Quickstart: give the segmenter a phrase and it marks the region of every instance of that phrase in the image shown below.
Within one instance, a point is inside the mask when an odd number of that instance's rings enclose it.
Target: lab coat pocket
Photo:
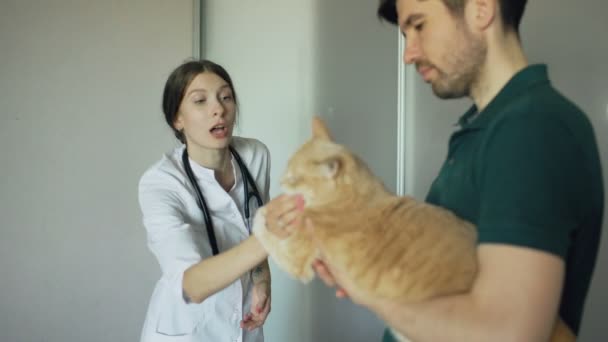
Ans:
[[[210,307],[214,305],[213,303],[215,300],[213,295],[199,304],[193,303],[187,304],[183,302],[171,303],[164,307],[159,316],[156,328],[157,333],[169,336],[184,336],[191,335],[198,325],[202,324],[206,318],[205,311],[205,307]]]

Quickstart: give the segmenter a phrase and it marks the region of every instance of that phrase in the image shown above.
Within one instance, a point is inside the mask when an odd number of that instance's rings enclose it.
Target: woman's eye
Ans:
[[[224,95],[223,97],[222,95],[222,100],[227,101],[231,101],[233,99],[232,95]]]
[[[205,99],[196,99],[194,102],[194,103],[199,104],[201,104],[205,102],[207,100]]]

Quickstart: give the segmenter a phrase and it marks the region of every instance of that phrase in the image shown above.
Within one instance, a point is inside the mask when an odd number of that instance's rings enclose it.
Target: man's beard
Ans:
[[[452,70],[451,74],[446,73],[445,71],[434,66],[438,74],[437,79],[432,84],[432,88],[435,95],[442,99],[451,99],[460,98],[471,95],[471,89],[473,85],[477,80],[486,58],[487,47],[485,43],[482,39],[471,34],[466,29],[458,41],[454,45],[454,49],[447,49],[452,52],[443,58],[447,65],[447,70]]]

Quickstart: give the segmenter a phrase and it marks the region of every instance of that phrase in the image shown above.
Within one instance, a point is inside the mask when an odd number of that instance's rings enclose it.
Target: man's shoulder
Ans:
[[[506,127],[511,127],[515,132],[520,127],[524,126],[528,129],[543,131],[555,130],[561,132],[568,132],[568,136],[581,136],[590,134],[593,130],[589,118],[580,107],[564,95],[550,84],[535,87],[515,98],[497,114],[490,126],[490,134],[495,134],[497,130],[501,131]]]
[[[564,119],[588,122],[587,116],[579,106],[549,83],[544,85],[540,85],[531,89],[523,94],[515,100],[508,114],[515,117],[522,115],[529,117],[538,117],[544,119],[555,119],[562,120]]]

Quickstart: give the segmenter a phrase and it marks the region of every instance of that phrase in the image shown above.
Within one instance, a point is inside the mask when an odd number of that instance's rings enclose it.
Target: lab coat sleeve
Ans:
[[[163,310],[159,322],[159,329],[165,329],[170,333],[189,332],[195,324],[193,317],[196,304],[189,304],[184,300],[182,287],[183,275],[186,269],[200,261],[205,251],[201,251],[200,243],[201,233],[188,224],[184,216],[184,204],[177,192],[180,185],[177,180],[157,171],[145,174],[139,184],[139,199],[143,217],[143,221],[147,234],[148,247],[155,256],[160,266],[162,273],[162,279],[168,291],[163,299]]]

